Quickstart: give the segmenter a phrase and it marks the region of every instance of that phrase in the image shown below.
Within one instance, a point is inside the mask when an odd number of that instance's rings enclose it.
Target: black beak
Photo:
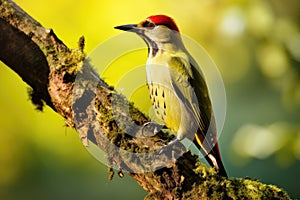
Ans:
[[[128,24],[126,25],[122,25],[114,27],[116,29],[122,30],[125,31],[134,32],[138,32],[140,30],[137,26],[137,24]]]

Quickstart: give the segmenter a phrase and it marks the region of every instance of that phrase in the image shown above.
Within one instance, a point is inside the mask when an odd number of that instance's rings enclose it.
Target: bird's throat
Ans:
[[[159,49],[157,44],[152,40],[148,37],[144,35],[142,35],[143,40],[144,40],[147,45],[148,49],[148,57],[155,57]]]

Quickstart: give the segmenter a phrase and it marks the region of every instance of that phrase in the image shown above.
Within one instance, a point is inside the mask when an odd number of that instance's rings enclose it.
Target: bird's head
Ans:
[[[176,24],[172,18],[168,16],[164,15],[152,15],[141,22],[137,24],[129,24],[113,27],[124,31],[134,32],[144,39],[148,46],[154,48],[158,48],[164,44],[169,43],[176,44],[179,42],[181,43],[180,35],[179,34],[179,30]]]

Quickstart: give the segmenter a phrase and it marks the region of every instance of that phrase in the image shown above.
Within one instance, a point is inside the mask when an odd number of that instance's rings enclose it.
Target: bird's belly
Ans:
[[[190,131],[193,121],[192,117],[186,109],[182,101],[176,96],[175,91],[171,89],[168,85],[165,85],[149,83],[148,86],[153,107],[155,113],[158,119],[162,121],[172,132],[172,133],[177,135],[177,138],[182,139],[183,136],[186,137]]]

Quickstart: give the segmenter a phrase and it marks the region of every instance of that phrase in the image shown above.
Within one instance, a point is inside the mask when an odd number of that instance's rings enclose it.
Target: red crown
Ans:
[[[164,15],[154,15],[149,17],[146,19],[150,20],[157,25],[163,25],[167,27],[172,30],[179,32],[179,30],[173,19],[171,17]]]

